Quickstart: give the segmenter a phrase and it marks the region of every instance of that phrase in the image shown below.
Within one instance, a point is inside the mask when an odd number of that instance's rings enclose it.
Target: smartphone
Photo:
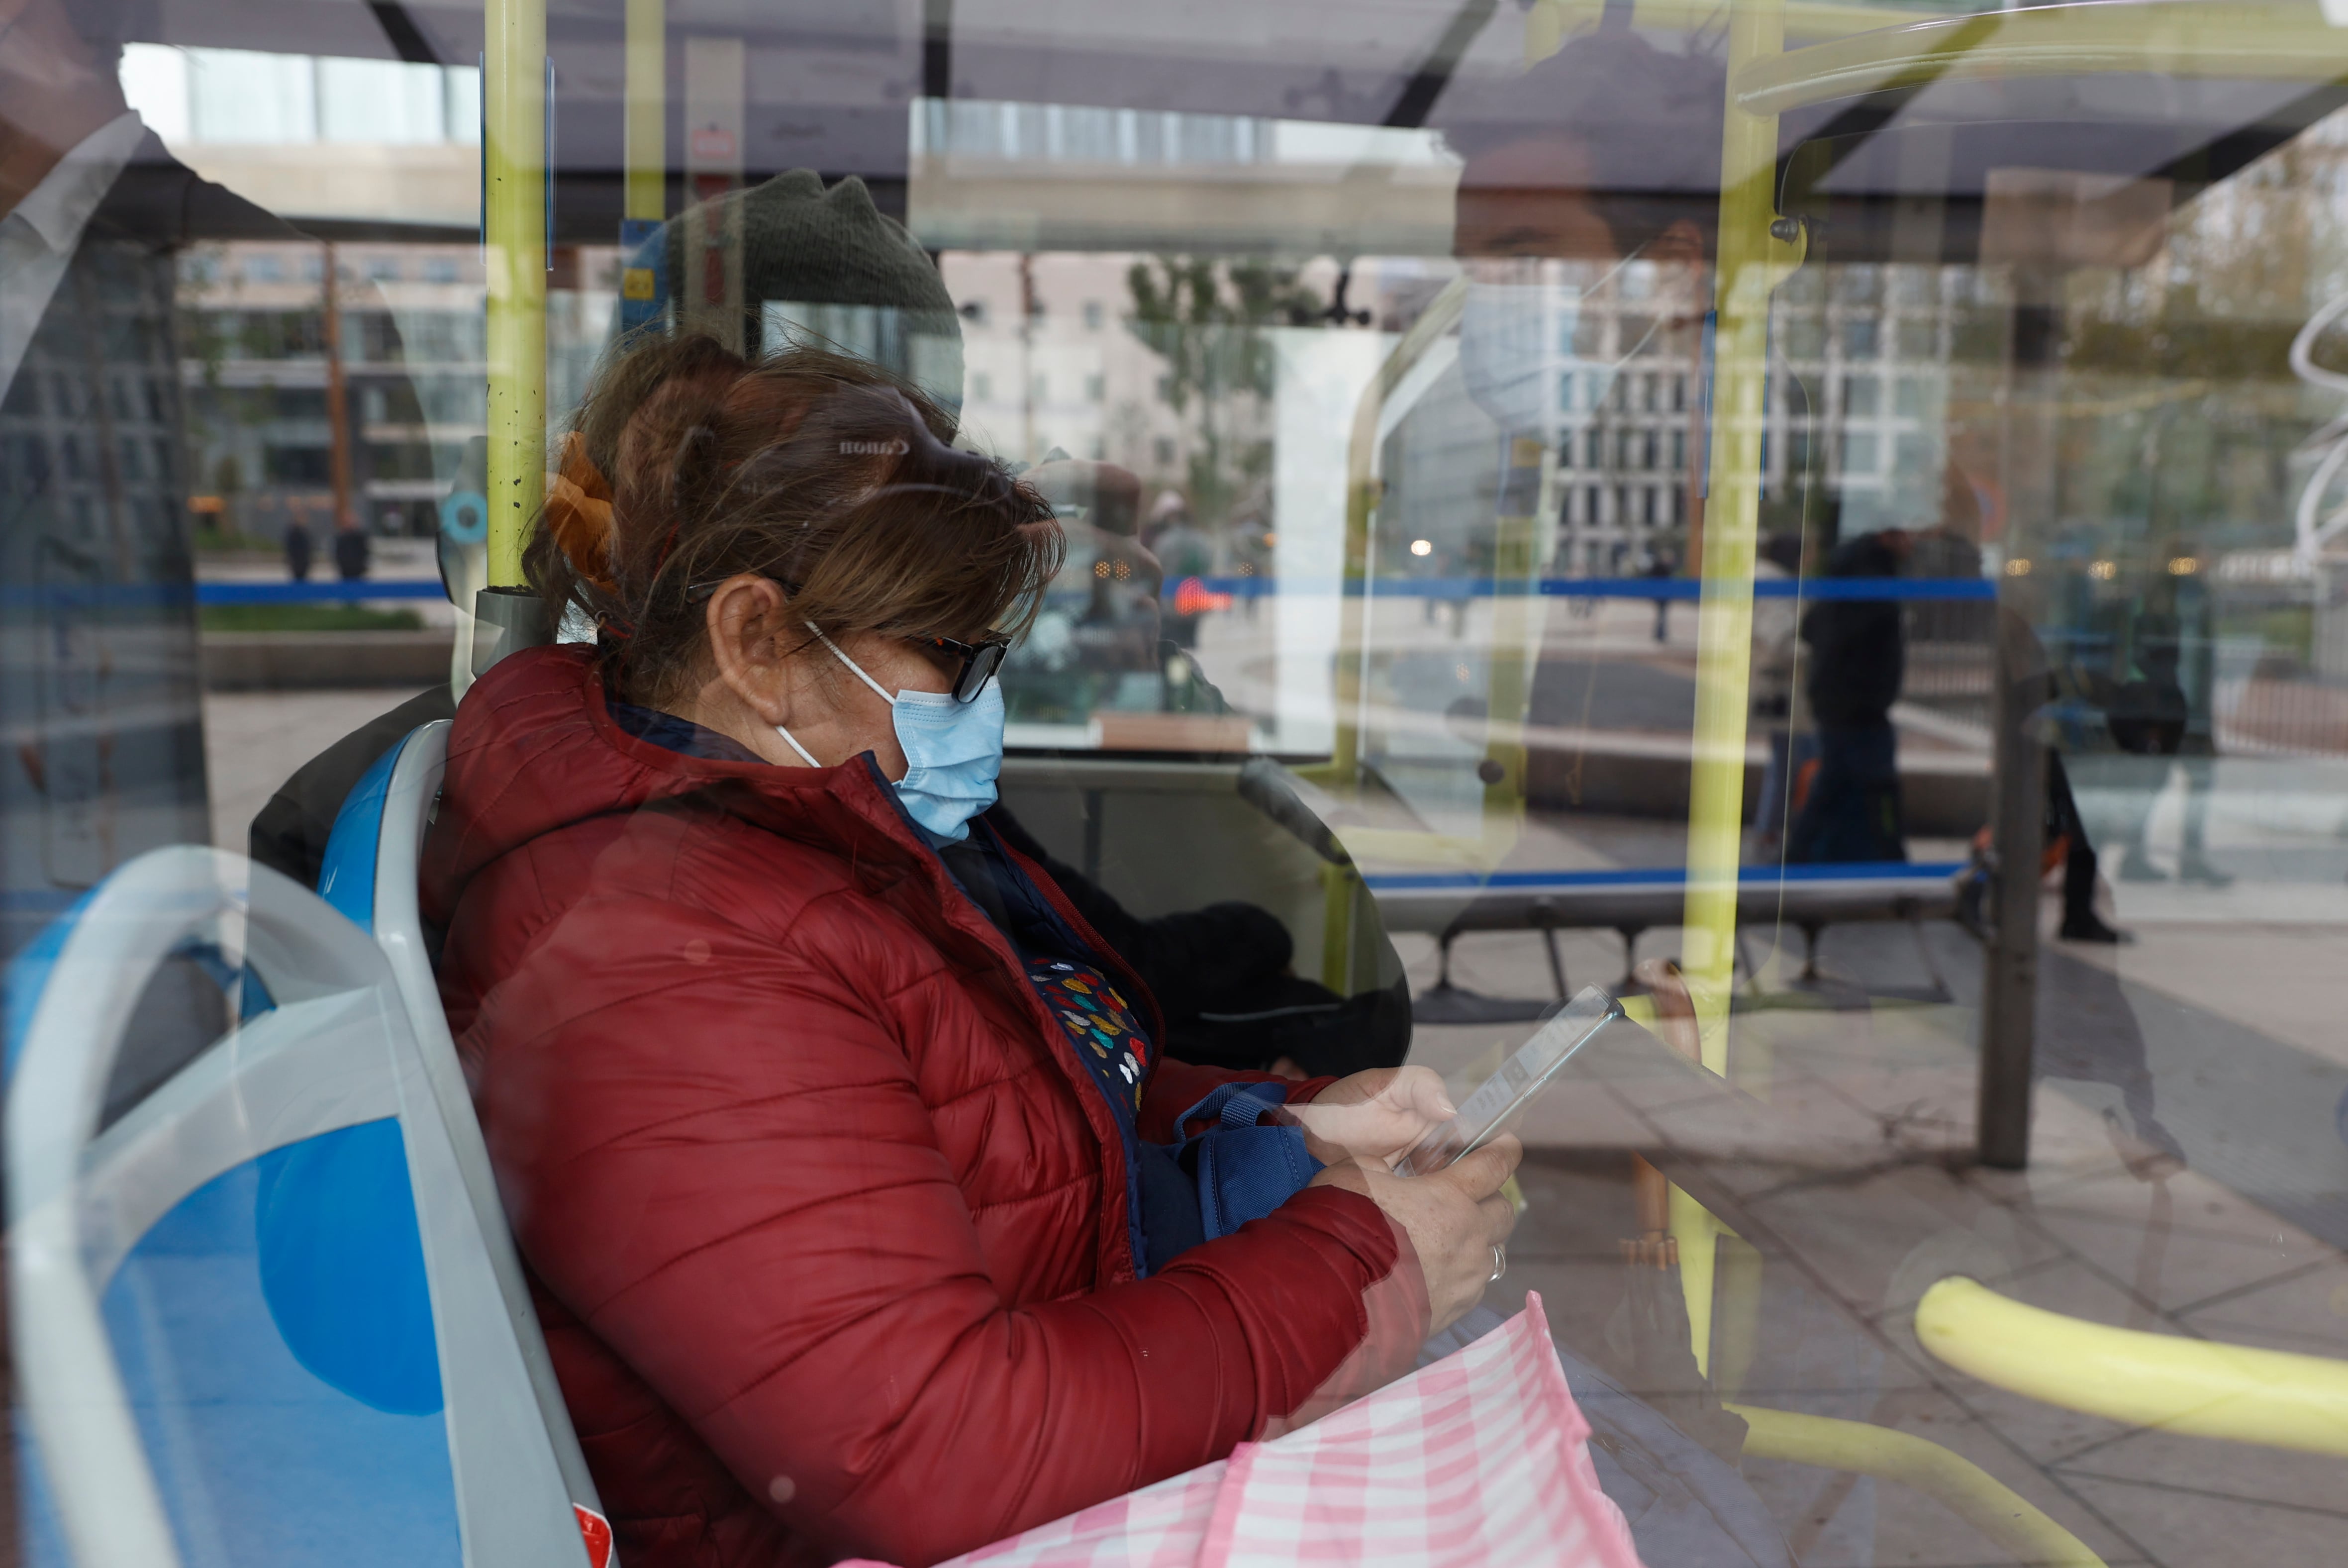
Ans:
[[[1606,1024],[1624,1016],[1619,1001],[1599,986],[1586,986],[1559,1011],[1553,1014],[1508,1061],[1459,1105],[1456,1118],[1434,1129],[1395,1166],[1397,1175],[1421,1175],[1447,1166],[1508,1131],[1521,1110]]]

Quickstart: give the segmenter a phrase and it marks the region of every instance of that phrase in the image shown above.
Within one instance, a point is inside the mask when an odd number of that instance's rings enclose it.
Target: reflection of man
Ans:
[[[1459,373],[1469,399],[1498,426],[1498,492],[1509,498],[1517,443],[1590,440],[1621,415],[1613,391],[1617,370],[1634,356],[1674,356],[1674,374],[1695,377],[1715,227],[1725,75],[1719,61],[1660,49],[1626,26],[1605,24],[1515,78],[1478,88],[1465,83],[1444,101],[1437,118],[1447,143],[1465,159],[1457,192],[1453,246],[1468,281],[1459,336]],[[1609,544],[1617,563],[1635,555],[1643,575],[1670,576],[1678,565],[1660,542],[1675,519],[1661,511],[1616,517]],[[1614,337],[1584,299],[1622,290],[1632,261],[1651,268],[1638,312],[1616,311]],[[1656,598],[1656,640],[1668,636],[1669,600]],[[1542,663],[1534,678],[1538,685],[1569,666]],[[1567,283],[1558,263],[1579,263],[1580,283]],[[1577,690],[1570,707],[1585,711],[1588,690]],[[1576,525],[1595,531],[1600,520],[1588,514]]]
[[[198,238],[288,238],[283,223],[179,165],[127,108],[116,78],[123,12],[110,0],[0,0],[0,723],[9,740],[0,762],[0,953],[14,952],[77,893],[135,854],[167,842],[209,840],[188,529],[185,417],[173,319],[177,250]]]
[[[1904,679],[1905,643],[1902,603],[1895,600],[1828,599],[1805,614],[1800,633],[1810,647],[1808,686],[1820,767],[1786,841],[1788,861],[1890,861],[1906,860],[1895,732],[1889,714]],[[1860,536],[1839,546],[1829,558],[1825,574],[1831,578],[1887,578],[1899,575],[1913,547],[1912,535],[1895,528]]]
[[[2209,861],[2206,852],[2207,815],[2214,781],[2214,608],[2198,548],[2191,541],[2177,540],[2129,617],[2125,648],[2131,676],[2116,690],[2108,714],[2111,733],[2122,749],[2147,758],[2137,769],[2125,825],[2126,847],[2118,874],[2126,881],[2157,881],[2165,875],[2147,856],[2147,831],[2152,809],[2175,764],[2185,773],[2186,792],[2178,881],[2214,887],[2229,886],[2233,878]]]

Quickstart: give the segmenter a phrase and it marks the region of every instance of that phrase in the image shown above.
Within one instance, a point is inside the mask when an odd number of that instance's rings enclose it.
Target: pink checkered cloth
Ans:
[[[1529,1295],[1524,1312],[1468,1346],[1303,1429],[1267,1444],[1241,1444],[1228,1461],[1218,1461],[954,1559],[942,1568],[1272,1568],[1302,1563],[1369,1568],[1433,1565],[1543,1564],[1564,1568],[1640,1568],[1624,1518],[1600,1489],[1585,1444],[1589,1431],[1559,1365],[1538,1295]]]

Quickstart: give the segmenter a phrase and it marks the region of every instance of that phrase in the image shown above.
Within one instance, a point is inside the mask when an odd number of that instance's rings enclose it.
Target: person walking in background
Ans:
[[[1164,619],[1165,636],[1174,646],[1185,650],[1196,648],[1203,612],[1195,605],[1204,594],[1182,594],[1181,586],[1213,574],[1215,568],[1213,542],[1197,526],[1188,502],[1176,491],[1169,490],[1159,496],[1143,542],[1161,564],[1165,582],[1176,586],[1176,603]]]
[[[1835,598],[1817,603],[1802,617],[1801,637],[1811,648],[1807,686],[1816,728],[1819,769],[1788,835],[1786,858],[1790,861],[1896,861],[1907,859],[1894,728],[1889,715],[1904,679],[1905,637],[1903,605],[1899,600]],[[1826,575],[1835,580],[1897,577],[1912,549],[1912,536],[1903,530],[1889,529],[1845,542],[1829,557]]]
[[[1767,738],[1768,757],[1757,805],[1752,843],[1752,860],[1760,864],[1778,859],[1789,820],[1792,780],[1814,753],[1807,700],[1800,678],[1799,600],[1774,595],[1755,598],[1751,665],[1751,724]],[[1799,532],[1780,532],[1762,542],[1756,563],[1756,582],[1796,582],[1802,569],[1803,541]]]
[[[314,542],[304,514],[299,510],[289,509],[282,541],[282,546],[289,580],[302,583],[308,580],[313,566]]]
[[[2166,874],[2147,858],[2147,831],[2153,808],[2173,772],[2181,769],[2187,785],[2177,881],[2213,887],[2227,887],[2234,879],[2207,860],[2207,815],[2214,781],[2214,609],[2196,543],[2179,538],[2129,619],[2126,636],[2130,677],[2116,688],[2108,715],[2113,739],[2124,750],[2144,757],[2129,802],[2119,878],[2134,882],[2166,881]]]
[[[335,560],[339,577],[345,582],[365,579],[368,574],[371,557],[370,541],[363,529],[346,522],[336,529],[335,540]]]
[[[1676,562],[1667,552],[1657,550],[1650,555],[1642,575],[1660,581],[1669,579],[1676,574]],[[1667,642],[1670,602],[1669,597],[1658,596],[1654,601],[1655,615],[1653,636],[1657,645]]]

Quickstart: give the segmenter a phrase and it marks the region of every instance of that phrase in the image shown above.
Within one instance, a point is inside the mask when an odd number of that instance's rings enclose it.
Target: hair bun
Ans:
[[[579,576],[607,595],[618,592],[611,563],[614,525],[612,491],[608,481],[589,456],[582,435],[573,430],[565,437],[560,471],[547,476],[544,514],[547,527]]]

